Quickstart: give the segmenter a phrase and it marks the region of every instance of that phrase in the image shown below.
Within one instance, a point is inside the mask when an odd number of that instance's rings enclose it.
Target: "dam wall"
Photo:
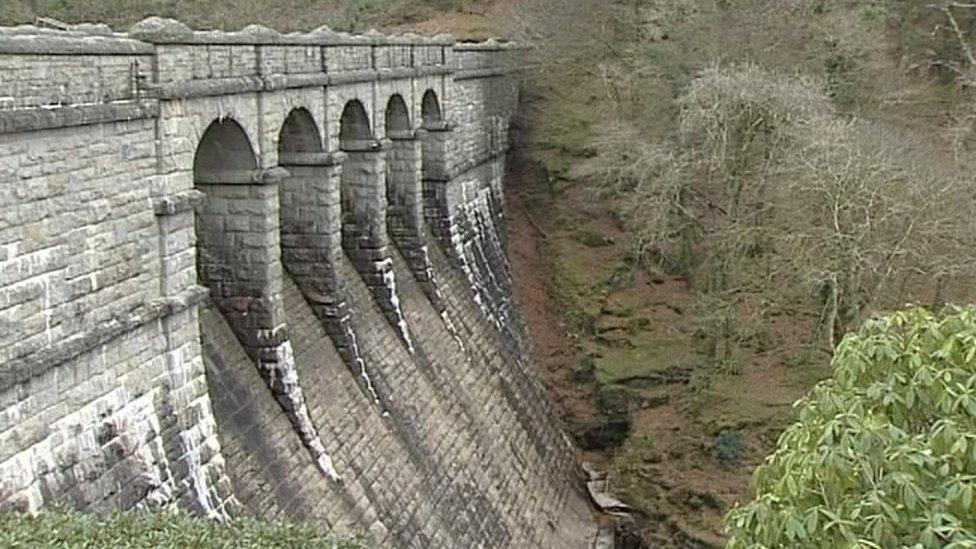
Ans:
[[[175,21],[150,17],[122,34],[94,24],[56,31],[28,27],[0,28],[0,509],[35,513],[55,505],[102,513],[117,509],[177,507],[220,521],[242,516],[317,524],[336,531],[361,532],[377,547],[589,547],[596,530],[568,441],[561,431],[527,353],[525,331],[512,296],[504,239],[504,179],[509,120],[518,102],[518,50],[506,42],[457,43],[449,37],[350,35],[325,29],[286,35],[255,25],[237,32],[195,31]]]

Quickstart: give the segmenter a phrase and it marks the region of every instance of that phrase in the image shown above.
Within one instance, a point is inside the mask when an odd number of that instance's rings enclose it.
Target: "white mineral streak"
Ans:
[[[455,341],[462,353],[466,353],[467,352],[462,339],[456,326],[453,322],[446,309],[440,313],[440,315],[449,333]]]
[[[300,386],[292,348],[290,341],[286,341],[276,348],[277,363],[263,365],[268,371],[268,382],[274,390],[275,381],[280,382],[280,389],[289,402],[293,417],[292,418],[303,442],[311,453],[320,471],[333,481],[338,483],[341,479],[317,432],[309,415],[303,393]]]
[[[478,223],[480,215],[479,208],[482,204],[487,205],[483,196],[473,200],[464,192],[462,198],[460,213],[463,219],[467,220],[473,234],[469,242],[463,242],[459,235],[452,238],[457,256],[460,258],[463,270],[472,286],[476,303],[483,313],[498,330],[504,330],[504,319],[499,318],[491,306],[491,294],[485,282],[485,273],[481,273],[474,258],[476,250],[486,259],[481,244],[485,236],[482,232],[482,224]],[[488,268],[488,282],[497,287],[497,282]]]
[[[366,368],[366,364],[360,353],[356,335],[352,328],[351,320],[350,316],[346,316],[340,321],[345,328],[348,342],[355,361],[360,370],[360,374],[368,392],[376,405],[380,405],[380,400]]]
[[[493,261],[500,262],[502,269],[501,273],[509,273],[510,269],[507,256],[503,251],[504,249],[497,228],[492,220],[489,204],[484,204],[485,212],[480,213],[480,220],[483,226],[487,226],[489,228],[482,234],[486,233],[488,238],[488,243],[496,253],[494,254]],[[496,282],[496,286],[500,287],[497,282],[497,278],[492,269],[489,269],[492,280]],[[507,296],[507,291],[502,294]]]
[[[149,492],[143,505],[169,502],[174,488],[170,469],[160,435],[160,425],[155,405],[160,390],[152,390],[134,400],[124,387],[119,387],[47,426],[46,436],[19,452],[4,457],[0,463],[0,491],[6,497],[12,495],[20,501],[29,515],[38,512],[45,504],[46,495],[69,491],[77,480],[79,484],[104,482],[103,472],[123,462],[135,472],[134,482],[143,481]],[[10,419],[19,419],[20,410],[15,404],[8,412]],[[15,435],[7,433],[0,440],[0,447],[12,440]],[[99,473],[94,479],[83,473]],[[73,480],[76,472],[82,474]]]
[[[205,516],[209,519],[222,522],[230,519],[225,510],[215,502],[215,498],[210,488],[211,484],[200,458],[200,444],[205,437],[198,427],[181,433],[180,432],[181,449],[188,471],[188,479],[191,485],[192,492],[195,496],[197,503]]]
[[[509,277],[510,270],[501,240],[491,214],[491,208],[487,196],[481,196],[469,206],[465,206],[464,213],[468,215],[474,236],[464,249],[473,256],[468,261],[476,266],[479,285],[482,291],[487,291],[487,287],[496,288],[496,292],[484,293],[484,299],[492,305],[492,314],[488,317],[499,330],[508,331],[520,346],[521,340],[510,319],[510,290],[511,283]],[[494,252],[490,257],[487,250]],[[480,256],[481,264],[476,261]],[[484,266],[478,269],[478,265]]]
[[[402,310],[397,290],[395,275],[392,265],[392,259],[388,258],[376,264],[383,274],[383,281],[389,295],[390,302],[393,308],[397,321],[397,327],[400,332],[409,352],[415,355],[415,350],[409,332],[405,317]]]
[[[435,274],[429,255],[429,251],[426,244],[420,247],[420,249],[423,255],[424,267],[427,279],[430,281],[435,295],[438,300],[443,301],[443,296],[440,290],[439,284],[437,284]]]
[[[474,301],[485,317],[498,329],[502,329],[502,323],[488,306],[483,298],[487,291],[469,261],[468,256],[471,243],[465,243],[459,235],[454,235],[451,239],[456,255],[460,262],[462,271],[468,280],[472,290]],[[468,212],[462,212],[466,215]]]
[[[156,435],[148,442],[147,446],[139,448],[134,457],[140,461],[143,467],[142,480],[148,487],[148,493],[139,506],[152,507],[168,506],[174,502],[175,485],[161,437]],[[135,427],[139,432],[128,435],[136,440],[145,440],[149,433],[160,433],[161,429],[158,416],[155,412],[155,405],[150,400],[147,412],[142,417],[136,418]]]
[[[435,296],[437,300],[445,309],[441,311],[440,315],[448,332],[455,341],[462,353],[467,352],[459,331],[449,315],[443,294],[440,290],[430,258],[427,245],[424,245],[420,248],[423,255],[424,267],[427,279],[429,280]]]

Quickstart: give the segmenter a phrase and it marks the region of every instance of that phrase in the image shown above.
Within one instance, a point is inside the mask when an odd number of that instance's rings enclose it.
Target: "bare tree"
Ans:
[[[746,307],[754,295],[785,310],[806,310],[816,320],[816,332],[832,349],[840,337],[872,312],[909,301],[940,301],[945,283],[969,274],[976,257],[968,242],[974,216],[965,181],[940,158],[916,152],[926,148],[878,125],[836,115],[820,81],[770,73],[749,65],[703,70],[682,99],[681,137],[674,147],[642,141],[636,132],[613,128],[600,147],[602,154],[594,164],[608,191],[622,196],[639,258],[680,264],[691,277],[700,296],[698,310],[708,339],[706,355],[716,363],[728,362]]]
[[[859,324],[864,317],[882,308],[924,299],[924,292],[939,291],[938,285],[973,268],[974,254],[967,242],[971,233],[972,203],[966,197],[966,184],[961,177],[916,154],[923,145],[906,141],[892,131],[864,121],[821,117],[804,128],[805,142],[796,152],[779,201],[783,206],[776,226],[778,274],[788,281],[814,289],[815,304],[820,307],[819,321],[831,349],[842,335]]]

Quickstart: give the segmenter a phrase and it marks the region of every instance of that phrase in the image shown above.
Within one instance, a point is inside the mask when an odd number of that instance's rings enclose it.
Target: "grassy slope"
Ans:
[[[282,548],[301,547],[331,549],[355,549],[364,546],[360,540],[324,534],[308,526],[240,520],[229,526],[179,513],[157,512],[148,513],[134,512],[121,513],[99,518],[59,510],[46,513],[36,518],[26,518],[9,515],[0,515],[0,547],[62,547],[66,548],[109,547],[118,549],[137,548],[185,548],[190,547],[202,549],[235,548]]]

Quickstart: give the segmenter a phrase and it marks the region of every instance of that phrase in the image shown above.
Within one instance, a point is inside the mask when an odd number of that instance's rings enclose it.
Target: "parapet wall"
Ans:
[[[92,24],[61,32],[24,27],[0,30],[0,508],[34,511],[63,504],[95,512],[146,506],[179,506],[219,520],[241,515],[311,521],[329,528],[367,532],[378,547],[567,547],[588,545],[593,524],[576,484],[571,448],[551,416],[544,392],[528,361],[505,256],[503,180],[509,121],[518,96],[517,49],[505,43],[456,44],[450,37],[347,35],[324,29],[289,36],[255,25],[233,33],[194,31],[177,22],[153,17],[120,34]]]

